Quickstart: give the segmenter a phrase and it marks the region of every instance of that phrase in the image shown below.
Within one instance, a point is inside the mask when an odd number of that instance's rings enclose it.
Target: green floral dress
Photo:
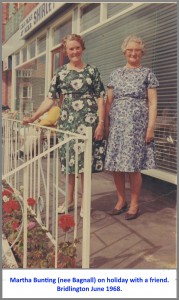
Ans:
[[[52,79],[48,95],[48,98],[53,99],[59,99],[61,94],[63,94],[63,100],[61,108],[59,123],[59,129],[62,130],[84,135],[87,127],[91,126],[93,135],[98,122],[98,113],[97,98],[103,97],[105,93],[104,86],[101,80],[99,72],[97,68],[88,64],[80,71],[73,70],[69,69],[67,64],[58,68],[55,75]],[[103,169],[104,154],[105,150],[103,146],[99,147],[96,151],[96,144],[94,140],[92,142],[93,147],[92,148],[92,171],[102,171]],[[73,139],[69,144],[69,156],[68,173],[75,173],[75,142]],[[78,146],[78,173],[84,172],[84,142],[79,139]],[[67,159],[66,152],[66,145],[60,147],[61,172],[66,172],[66,163]],[[59,138],[62,142],[67,134],[60,134]]]

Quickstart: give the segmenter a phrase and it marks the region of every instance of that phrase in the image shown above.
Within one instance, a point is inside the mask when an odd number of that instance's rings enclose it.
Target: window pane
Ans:
[[[22,70],[17,70],[16,72],[16,76],[22,78],[27,77],[31,77],[32,70],[20,69]]]
[[[27,98],[28,94],[28,88],[27,87],[23,87],[23,98]]]
[[[30,58],[33,58],[35,55],[35,41],[33,41],[29,46],[29,54]]]
[[[25,47],[22,51],[22,62],[25,62],[27,59],[27,47]]]
[[[37,45],[38,53],[41,53],[45,51],[46,49],[46,35],[38,39]]]
[[[45,89],[45,72],[46,56],[44,55],[20,67],[16,70],[16,108],[22,115],[25,114],[29,115],[38,108],[41,103],[44,99]]]
[[[59,25],[61,26],[55,28],[54,31],[53,41],[53,45],[56,45],[60,43],[64,36],[69,35],[67,34],[71,34],[72,30],[72,23],[71,18],[70,20],[62,25]]]
[[[121,4],[119,3],[108,3],[107,6],[107,18],[109,18],[121,12],[127,8],[133,5],[133,3],[125,3],[127,4],[123,3]]]
[[[95,3],[88,5],[81,9],[81,16],[80,31],[83,31],[90,28],[91,27],[99,23],[100,21],[100,4],[93,4]]]
[[[16,66],[20,64],[20,53],[18,52],[15,56],[15,58]]]
[[[58,52],[59,53],[55,53],[54,58],[54,63],[53,61],[54,67],[54,71],[59,67],[60,63],[60,53]]]
[[[32,96],[32,92],[31,94],[32,90],[32,86],[23,86],[22,89],[22,98],[31,98]]]

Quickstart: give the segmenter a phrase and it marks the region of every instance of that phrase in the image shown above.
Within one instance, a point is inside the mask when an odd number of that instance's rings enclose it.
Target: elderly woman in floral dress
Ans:
[[[62,42],[62,46],[65,53],[69,59],[70,62],[58,68],[55,75],[52,79],[47,99],[43,102],[32,118],[24,120],[24,122],[34,122],[37,118],[51,107],[55,101],[59,100],[61,94],[63,95],[63,99],[61,107],[61,112],[59,122],[59,129],[85,135],[86,127],[92,126],[93,138],[93,156],[95,149],[95,142],[102,139],[103,135],[105,110],[104,105],[104,87],[100,77],[100,73],[96,67],[86,64],[82,60],[82,55],[85,48],[84,42],[80,35],[72,34],[65,37]],[[70,141],[69,148],[69,162],[68,169],[69,175],[68,198],[68,209],[73,208],[73,198],[75,182],[75,141]],[[78,145],[78,172],[81,173],[82,190],[83,192],[84,153],[84,143],[82,140]],[[66,173],[66,147],[64,144],[60,149],[61,168],[62,172]],[[98,155],[94,169],[98,170],[102,169],[102,161],[104,154],[102,150]],[[65,213],[65,201],[58,209],[59,213]],[[60,135],[60,140],[64,139],[64,135]],[[81,208],[81,217],[83,216],[83,212]]]

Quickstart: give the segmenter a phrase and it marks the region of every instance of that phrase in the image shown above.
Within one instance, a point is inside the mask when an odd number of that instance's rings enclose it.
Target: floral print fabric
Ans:
[[[156,168],[154,146],[155,148],[154,141],[152,141],[148,144],[145,143],[145,137],[148,124],[148,108],[147,89],[156,88],[159,84],[153,72],[148,68],[140,67],[142,68],[130,69],[125,67],[123,68],[119,68],[111,73],[108,87],[113,87],[114,96],[109,115],[110,121],[110,125],[108,141],[105,164],[105,169],[110,171],[131,172],[137,172],[146,169]]]
[[[94,132],[98,122],[98,116],[97,114],[98,108],[96,99],[105,95],[104,87],[100,77],[100,74],[97,68],[87,64],[85,68],[79,71],[68,69],[68,65],[64,65],[57,70],[55,75],[52,80],[48,95],[49,98],[59,100],[61,94],[63,94],[63,100],[60,114],[59,125],[59,129],[84,135],[86,131],[86,127],[92,126],[92,134],[94,137]],[[80,173],[84,172],[84,142],[80,140],[77,147],[75,140],[69,142],[69,158],[68,173],[75,173],[75,151],[78,146],[78,172]],[[60,155],[62,172],[66,172],[66,144],[60,148]],[[103,168],[102,162],[104,154],[104,150],[96,163],[96,168],[99,170]],[[67,134],[60,134],[59,140],[63,141]],[[93,140],[92,153],[94,157],[95,145],[95,141]]]

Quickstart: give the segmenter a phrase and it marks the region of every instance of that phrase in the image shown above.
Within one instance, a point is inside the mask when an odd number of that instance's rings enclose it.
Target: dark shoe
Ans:
[[[21,158],[24,156],[24,152],[20,150],[19,150],[15,153],[15,157],[16,159]]]
[[[24,152],[20,150],[19,152],[19,156],[20,158],[24,157]]]
[[[118,209],[115,208],[108,214],[113,215],[118,215],[126,211],[128,207],[127,202],[122,208],[118,210]]]
[[[131,214],[127,212],[125,215],[125,220],[129,220],[136,219],[137,218],[139,213],[139,209],[137,209],[136,213],[132,214]]]

